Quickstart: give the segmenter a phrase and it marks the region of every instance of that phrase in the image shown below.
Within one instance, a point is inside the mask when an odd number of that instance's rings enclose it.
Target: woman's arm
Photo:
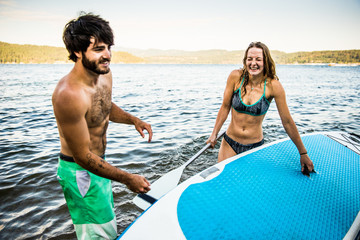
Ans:
[[[207,143],[211,143],[211,147],[214,147],[216,143],[216,139],[218,134],[220,130],[227,118],[231,108],[231,101],[234,90],[235,83],[240,79],[240,75],[239,70],[235,70],[230,73],[230,74],[227,80],[227,83],[224,91],[223,100],[222,104],[218,112],[214,128],[211,135],[207,141]]]
[[[286,96],[285,91],[280,82],[276,80],[272,80],[272,90],[273,96],[276,102],[277,108],[284,128],[286,132],[290,138],[296,146],[300,154],[301,170],[304,171],[304,166],[306,165],[309,171],[313,171],[314,167],[312,162],[308,155],[307,156],[307,151],[302,141],[299,133],[295,123],[291,115],[286,102]]]

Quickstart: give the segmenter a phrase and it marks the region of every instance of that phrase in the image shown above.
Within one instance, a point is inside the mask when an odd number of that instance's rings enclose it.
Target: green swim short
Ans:
[[[57,175],[59,181],[62,187],[67,204],[75,228],[76,234],[78,239],[116,239],[117,235],[116,218],[114,211],[114,206],[111,182],[110,180],[98,176],[84,169],[74,162],[70,161],[73,158],[60,154]]]

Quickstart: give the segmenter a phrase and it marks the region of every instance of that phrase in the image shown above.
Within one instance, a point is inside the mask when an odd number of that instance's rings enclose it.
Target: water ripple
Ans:
[[[57,159],[59,148],[58,134],[51,104],[51,94],[58,80],[70,71],[71,65],[0,65],[0,147],[0,202],[0,239],[76,239],[73,227],[61,189],[56,179]],[[147,137],[143,140],[132,126],[109,123],[109,128],[106,158],[112,164],[127,171],[143,175],[152,182],[162,175],[184,163],[203,147],[214,125],[217,113],[222,101],[223,92],[228,75],[237,65],[112,65],[112,69],[114,81],[113,100],[125,110],[152,124],[154,134],[152,143],[147,143]],[[333,131],[360,132],[360,67],[297,66],[278,66],[278,75],[286,91],[288,105],[301,134],[319,131]],[[142,212],[131,201],[135,194],[130,192],[123,184],[112,182],[119,234]],[[265,141],[270,142],[287,136],[283,128],[274,103],[270,107],[265,119],[263,128]],[[215,149],[208,150],[184,170],[182,181],[214,164],[217,158],[218,144]],[[229,124],[229,117],[225,124]]]

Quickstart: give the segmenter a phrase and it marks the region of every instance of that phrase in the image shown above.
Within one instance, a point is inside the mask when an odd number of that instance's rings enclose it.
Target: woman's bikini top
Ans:
[[[268,100],[265,96],[266,83],[266,79],[265,78],[264,88],[264,92],[260,99],[255,103],[251,105],[248,105],[243,102],[241,98],[241,88],[244,81],[244,77],[239,88],[233,93],[232,100],[232,106],[236,111],[240,113],[244,113],[249,115],[256,116],[264,115],[268,111],[270,104]]]

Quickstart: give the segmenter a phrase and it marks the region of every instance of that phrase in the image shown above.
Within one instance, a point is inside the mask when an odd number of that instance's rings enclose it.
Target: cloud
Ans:
[[[38,21],[62,21],[67,18],[66,17],[66,16],[50,14],[45,12],[21,10],[12,9],[14,10],[6,11],[0,11],[0,15],[2,18],[6,18],[9,20]]]
[[[44,11],[40,11],[28,10],[20,7],[15,1],[9,0],[0,0],[0,17],[4,22],[4,20],[13,21],[47,21],[62,21],[67,18],[67,16],[59,15],[60,14],[49,13]]]
[[[8,7],[12,7],[16,6],[16,3],[14,1],[10,0],[0,0],[0,7],[5,7],[3,6]]]

